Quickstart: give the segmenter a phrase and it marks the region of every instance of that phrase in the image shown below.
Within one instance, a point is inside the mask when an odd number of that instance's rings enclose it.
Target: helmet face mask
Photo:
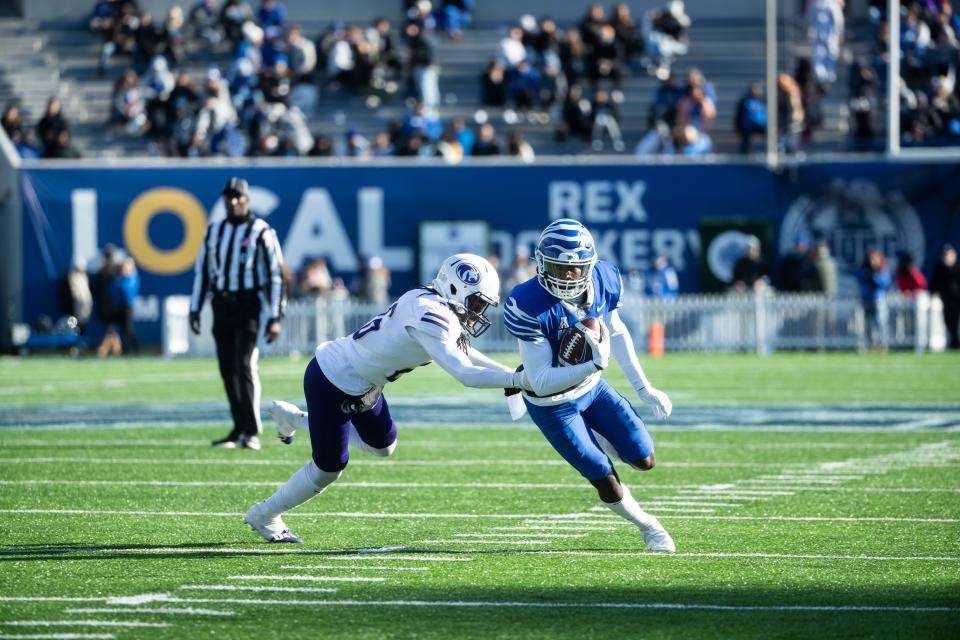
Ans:
[[[478,337],[492,325],[486,317],[485,313],[490,306],[499,306],[499,276],[490,263],[480,256],[462,253],[451,256],[444,261],[431,285],[446,301],[457,316],[464,331],[474,337]]]
[[[584,293],[590,286],[593,269],[598,259],[594,241],[589,231],[580,222],[570,219],[559,219],[548,225],[541,234],[536,246],[535,257],[540,285],[555,297],[566,300],[575,299]]]
[[[491,326],[491,322],[484,315],[487,309],[491,306],[497,306],[498,302],[490,299],[481,292],[478,292],[468,295],[466,301],[462,315],[456,308],[455,311],[460,318],[462,327],[473,337],[479,337]]]

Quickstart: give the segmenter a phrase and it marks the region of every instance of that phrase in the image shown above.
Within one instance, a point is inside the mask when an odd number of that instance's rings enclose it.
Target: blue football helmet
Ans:
[[[557,219],[545,228],[538,239],[535,252],[539,283],[550,293],[558,298],[566,300],[577,298],[590,287],[592,271],[598,259],[597,251],[592,235],[580,222],[570,219]],[[580,269],[579,276],[573,279],[565,279],[567,272],[576,268]]]

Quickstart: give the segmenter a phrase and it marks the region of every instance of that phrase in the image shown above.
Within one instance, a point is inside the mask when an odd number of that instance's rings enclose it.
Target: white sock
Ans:
[[[656,519],[642,509],[633,497],[626,485],[622,485],[623,491],[623,497],[619,502],[613,503],[602,503],[608,508],[618,515],[641,528],[645,528],[652,522],[656,522]]]
[[[326,472],[322,470],[311,460],[295,473],[271,496],[261,503],[271,516],[278,515],[306,502],[320,493],[340,476],[341,472]]]
[[[382,457],[386,457],[392,455],[396,448],[396,440],[384,448],[375,448],[363,441],[355,426],[351,424],[349,436],[349,445],[375,456]]]

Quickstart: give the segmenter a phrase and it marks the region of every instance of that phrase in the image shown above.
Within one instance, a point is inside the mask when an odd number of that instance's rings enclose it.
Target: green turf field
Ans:
[[[960,358],[955,355],[807,355],[771,356],[672,355],[644,363],[650,377],[675,400],[674,416],[665,423],[651,423],[659,466],[648,474],[617,466],[640,504],[659,517],[678,543],[678,555],[648,554],[637,531],[599,505],[592,488],[557,456],[528,419],[512,424],[497,393],[464,390],[431,365],[387,389],[400,424],[399,447],[391,460],[356,453],[340,481],[286,519],[307,544],[279,548],[262,543],[239,519],[250,504],[268,495],[310,456],[305,433],[289,448],[268,437],[261,452],[212,450],[207,443],[227,430],[223,420],[208,417],[226,409],[213,361],[0,359],[0,637],[68,638],[365,638],[882,637],[947,638],[960,636]],[[262,362],[264,397],[298,401],[303,360],[271,359]]]

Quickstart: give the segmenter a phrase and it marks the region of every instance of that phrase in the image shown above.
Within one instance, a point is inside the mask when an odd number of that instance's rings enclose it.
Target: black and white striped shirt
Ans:
[[[197,258],[191,304],[191,312],[199,312],[208,293],[229,292],[235,293],[250,292],[264,292],[270,311],[270,319],[281,319],[285,304],[285,298],[282,283],[282,251],[275,232],[264,220],[253,216],[236,224],[228,218],[213,222],[209,225]]]

